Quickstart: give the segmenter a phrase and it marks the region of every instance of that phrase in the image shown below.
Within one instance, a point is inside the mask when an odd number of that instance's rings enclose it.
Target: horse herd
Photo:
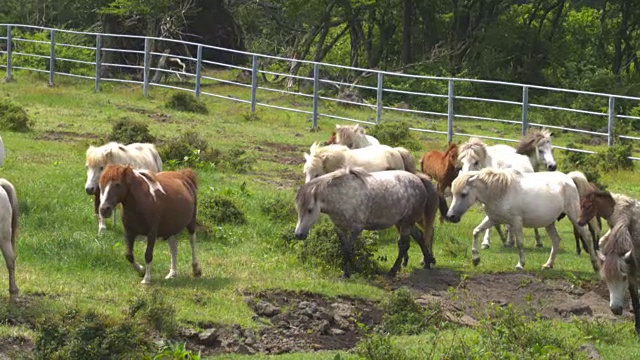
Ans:
[[[600,191],[579,172],[562,173],[556,170],[550,131],[532,128],[514,148],[507,145],[488,146],[476,137],[461,145],[450,143],[445,151],[432,150],[423,156],[418,170],[410,153],[405,148],[383,145],[358,125],[338,126],[324,146],[315,142],[304,156],[305,184],[298,189],[295,200],[298,217],[295,232],[297,238],[304,239],[323,212],[335,225],[343,253],[343,277],[350,277],[350,263],[355,240],[363,230],[381,230],[395,226],[399,231],[398,256],[389,273],[394,276],[402,265],[407,265],[410,239],[417,240],[423,255],[423,265],[428,268],[436,263],[433,250],[435,216],[440,211],[440,221],[459,222],[467,210],[476,202],[483,204],[486,216],[473,231],[472,259],[474,266],[479,264],[478,237],[485,232],[482,248],[490,247],[489,231],[495,226],[505,246],[517,245],[519,252],[518,270],[524,268],[523,228],[545,228],[552,242],[550,256],[543,268],[553,267],[560,240],[554,224],[565,216],[572,222],[578,254],[581,246],[589,253],[593,269],[599,272],[609,289],[611,310],[616,314],[622,313],[626,288],[630,291],[636,322],[636,332],[640,333],[640,306],[637,287],[640,276],[640,202],[623,195]],[[201,276],[201,271],[196,254],[197,181],[194,170],[162,171],[162,160],[153,144],[129,144],[109,143],[99,147],[90,146],[86,153],[87,179],[84,190],[95,197],[94,209],[98,217],[98,233],[106,231],[104,219],[111,216],[118,204],[122,204],[122,220],[125,234],[126,257],[147,285],[151,280],[150,267],[156,238],[168,239],[172,263],[167,278],[176,277],[177,235],[186,228],[190,235],[193,276]],[[13,296],[19,292],[15,282],[15,230],[17,226],[18,209],[15,188],[7,181],[0,178],[0,206],[8,210],[0,213],[0,245],[9,273],[9,293]],[[147,236],[144,268],[134,260],[133,248],[136,236]],[[607,221],[610,230],[600,238],[600,217]],[[447,205],[445,192],[450,187],[452,195],[451,206]],[[541,246],[540,239],[536,232],[536,245]],[[499,228],[506,224],[506,234]],[[547,171],[535,172],[541,166]]]

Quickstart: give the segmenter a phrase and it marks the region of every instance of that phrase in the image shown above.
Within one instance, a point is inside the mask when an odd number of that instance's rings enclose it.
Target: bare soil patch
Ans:
[[[68,131],[49,131],[44,133],[37,139],[49,141],[66,142],[72,142],[80,140],[92,139],[96,139],[99,137],[95,134],[87,133],[79,133]]]

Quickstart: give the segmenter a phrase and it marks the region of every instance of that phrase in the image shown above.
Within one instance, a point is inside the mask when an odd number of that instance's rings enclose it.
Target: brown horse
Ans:
[[[109,164],[104,170],[100,177],[99,184],[101,195],[100,213],[105,217],[109,217],[114,208],[118,203],[122,203],[123,209],[122,219],[125,231],[126,248],[126,257],[138,273],[143,277],[142,284],[149,284],[151,279],[150,270],[155,242],[158,237],[168,240],[171,254],[171,267],[167,279],[175,277],[177,272],[177,236],[185,227],[191,235],[192,263],[193,274],[196,278],[202,274],[196,257],[195,246],[196,237],[195,230],[196,226],[197,188],[196,173],[191,169],[183,169],[177,172],[173,171],[160,172],[155,174],[142,170],[135,170],[130,166]],[[133,250],[135,238],[140,235],[147,237],[147,246],[145,254],[146,269],[134,261]]]
[[[426,153],[424,155],[420,161],[422,172],[433,179],[438,183],[437,188],[438,192],[443,196],[446,189],[451,186],[451,184],[458,174],[459,170],[458,165],[458,147],[456,143],[451,142],[445,151],[433,150]]]

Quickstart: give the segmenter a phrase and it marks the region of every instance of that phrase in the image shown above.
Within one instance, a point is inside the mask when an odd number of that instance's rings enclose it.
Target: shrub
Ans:
[[[177,331],[177,323],[175,315],[176,314],[175,307],[165,299],[164,295],[159,290],[154,290],[150,295],[148,294],[137,298],[129,305],[129,315],[130,319],[138,318],[143,324],[161,334],[168,337],[173,337]]]
[[[412,335],[419,334],[425,331],[432,325],[439,327],[444,321],[441,309],[439,305],[435,305],[426,310],[416,303],[411,293],[406,287],[402,287],[393,292],[383,303],[384,314],[379,330],[392,335]]]
[[[388,336],[384,336],[379,334],[374,334],[366,337],[356,345],[356,353],[365,359],[370,360],[407,360],[409,358],[404,350],[398,346],[393,344]]]
[[[199,198],[198,210],[200,217],[208,223],[215,225],[228,224],[245,224],[247,221],[244,214],[236,205],[232,198],[221,194],[217,194],[212,191],[209,191]]]
[[[341,245],[332,223],[323,217],[314,227],[305,241],[297,246],[297,256],[300,261],[317,267],[328,269],[342,269],[342,258],[343,260]],[[379,273],[379,268],[377,263],[374,258],[374,254],[377,250],[376,243],[377,237],[377,233],[373,232],[363,232],[354,243],[354,252],[350,264],[353,273],[360,273],[364,275],[369,276]]]
[[[7,99],[0,99],[0,129],[21,132],[26,132],[31,129],[32,123],[23,107],[20,106]]]
[[[125,144],[129,144],[138,142],[141,143],[151,143],[155,142],[156,138],[150,134],[147,124],[138,121],[122,118],[114,123],[111,132],[108,136],[108,141],[113,141]]]
[[[165,106],[168,108],[173,109],[179,111],[196,113],[203,114],[208,114],[208,110],[205,104],[200,100],[196,98],[191,94],[182,92],[177,92],[179,93],[174,93],[166,103]]]
[[[167,141],[160,147],[159,152],[162,159],[171,167],[175,165],[199,168],[212,164],[207,158],[211,157],[209,147],[208,141],[203,138],[195,131],[187,131]]]
[[[35,348],[36,357],[46,359],[136,359],[150,350],[150,341],[144,337],[145,331],[140,326],[128,319],[121,322],[114,322],[93,312],[83,313],[73,310],[63,315],[60,319],[47,319],[46,323],[37,329],[38,333]]]
[[[274,221],[291,223],[296,221],[297,213],[293,201],[293,197],[288,193],[276,197],[267,199],[260,204],[260,210],[265,216]]]
[[[186,348],[186,343],[171,343],[163,345],[153,357],[145,357],[144,360],[200,360],[200,353],[196,354]]]
[[[368,130],[368,134],[378,139],[380,143],[394,147],[402,146],[408,149],[416,151],[421,149],[421,145],[419,141],[409,129],[409,125],[403,121],[384,121]]]

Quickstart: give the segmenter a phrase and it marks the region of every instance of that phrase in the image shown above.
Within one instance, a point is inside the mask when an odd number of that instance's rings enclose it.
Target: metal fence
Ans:
[[[7,80],[11,80],[15,69],[47,73],[49,85],[53,86],[56,75],[68,76],[95,80],[95,91],[100,91],[101,82],[118,82],[140,84],[146,97],[150,86],[155,86],[191,92],[197,97],[204,95],[247,104],[253,113],[260,106],[296,112],[310,115],[312,127],[317,127],[319,117],[377,125],[382,120],[401,113],[409,114],[424,120],[410,130],[445,135],[450,142],[457,136],[476,136],[487,139],[514,142],[519,140],[493,136],[482,136],[456,128],[457,119],[509,124],[520,128],[523,135],[529,127],[543,127],[606,139],[607,145],[611,146],[616,138],[638,141],[640,137],[617,133],[616,125],[626,129],[623,125],[640,120],[635,114],[636,108],[640,114],[640,97],[634,97],[506,82],[472,79],[426,76],[359,68],[252,53],[178,40],[118,34],[92,33],[14,24],[0,24],[0,55],[6,59],[0,66],[6,70]],[[168,55],[185,63],[189,71],[182,72],[158,66],[158,60],[168,54],[159,50],[177,46],[187,49],[191,56],[172,54]],[[296,96],[311,102],[309,107],[276,104],[259,100],[258,91]],[[567,126],[561,122],[538,121],[546,116],[563,118],[567,115],[595,119],[599,127],[599,131]],[[250,75],[250,83],[204,75],[202,70],[204,66],[239,70]],[[322,89],[327,86],[335,88],[348,88],[375,95],[375,104],[341,98]],[[465,104],[478,102],[506,108],[507,118],[496,118],[490,115],[465,113]],[[365,120],[326,111],[325,104],[334,103],[363,107],[371,113]],[[203,89],[205,83],[223,84],[247,88],[247,98],[241,98]],[[250,67],[206,60],[202,51],[214,52],[228,56],[245,58]],[[152,72],[185,76],[191,80],[187,83],[172,84],[152,81]],[[368,79],[364,84],[336,80],[327,74],[342,71]],[[105,40],[126,39],[139,45],[131,48],[103,46]],[[129,72],[129,77],[101,76],[103,68],[113,68]],[[109,63],[103,60],[109,52],[129,56],[129,60]],[[269,86],[266,76],[283,79],[298,86]],[[425,106],[407,106],[404,100],[394,105],[389,99],[412,99]],[[494,96],[490,97],[467,91],[471,87],[480,87]],[[555,146],[566,150],[593,153],[589,150]],[[302,70],[294,74],[288,70],[298,65]],[[547,102],[548,98],[557,99],[562,105]],[[410,83],[418,84],[411,89],[403,86]],[[268,69],[259,64],[270,64]],[[585,105],[579,109],[576,103]],[[260,74],[265,78],[259,82]],[[630,157],[637,161],[640,157]]]

